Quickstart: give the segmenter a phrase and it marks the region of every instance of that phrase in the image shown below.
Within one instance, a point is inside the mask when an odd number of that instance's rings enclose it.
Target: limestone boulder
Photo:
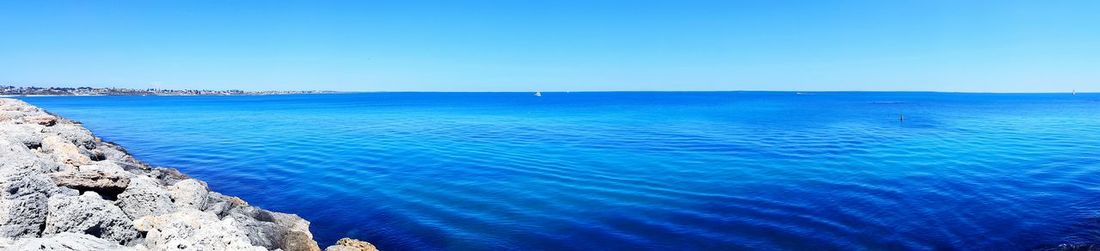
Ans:
[[[139,234],[133,226],[132,221],[121,209],[104,199],[97,193],[90,191],[78,196],[65,196],[61,195],[50,197],[48,201],[48,213],[43,234],[68,233],[84,233],[117,243],[127,245],[140,238]]]
[[[47,197],[62,193],[42,171],[38,161],[21,161],[17,159],[6,160],[0,168],[0,237],[14,238],[23,237],[38,237],[46,220],[47,204]]]
[[[136,228],[147,234],[142,246],[151,250],[268,250],[264,248],[252,245],[244,232],[239,228],[234,220],[229,218],[219,220],[217,215],[188,208],[184,208],[174,213],[156,216],[147,216],[135,221]]]
[[[104,142],[102,145],[96,148],[106,161],[117,165],[127,171],[147,171],[150,169],[147,165],[136,159],[121,147],[109,142]]]
[[[42,141],[44,138],[44,134],[40,133],[41,129],[41,126],[33,125],[4,124],[0,126],[0,135],[4,135],[4,138],[11,141],[19,143],[30,148],[37,148],[41,146]]]
[[[309,222],[295,215],[273,212],[249,206],[233,207],[226,218],[231,218],[240,223],[239,227],[245,232],[253,245],[266,247],[270,249],[280,249],[288,251],[320,251],[319,247],[308,230]]]
[[[91,132],[78,124],[65,121],[61,123],[56,124],[58,125],[43,128],[43,130],[47,135],[59,137],[65,141],[80,147],[87,149],[95,149],[100,141],[93,136]]]
[[[168,186],[174,184],[183,180],[190,179],[190,177],[182,173],[178,170],[173,168],[165,168],[158,167],[154,168],[148,169],[147,176],[153,177],[155,179],[160,182],[161,185]]]
[[[39,114],[41,115],[28,116],[23,118],[24,123],[35,124],[49,127],[50,126],[55,126],[58,122],[58,117],[46,114]]]
[[[37,156],[25,145],[12,139],[4,138],[0,140],[0,159],[4,159],[0,163],[0,169],[5,170],[15,170],[31,168],[38,168],[42,166],[32,166],[39,161]]]
[[[338,240],[336,244],[326,248],[325,251],[378,251],[378,249],[372,244],[368,242],[362,241],[355,239],[347,238],[343,238]]]
[[[170,186],[168,189],[169,194],[173,202],[177,208],[189,208],[199,210],[205,210],[208,197],[209,191],[205,183],[194,179],[187,179]]]
[[[116,243],[87,234],[65,232],[46,237],[38,238],[29,238],[17,240],[10,246],[2,250],[21,251],[90,251],[107,250],[130,251],[135,250],[134,248],[120,245]]]
[[[16,121],[21,119],[23,117],[23,113],[22,113],[18,111],[14,111],[0,110],[0,123],[7,123],[16,124]]]
[[[50,184],[31,182],[23,185],[16,185],[8,183],[1,184],[3,187],[3,198],[0,198],[0,237],[14,238],[29,237],[36,237],[40,236],[41,230],[47,219],[47,199],[48,193],[45,189],[29,188],[39,190],[32,192],[25,192],[28,190],[26,184],[37,183],[30,186],[46,186]],[[7,188],[22,187],[27,190],[10,193],[14,191]]]
[[[51,173],[50,177],[56,185],[83,191],[94,191],[102,195],[107,194],[116,195],[126,190],[130,182],[129,178],[119,173],[96,170],[73,170]]]
[[[54,135],[45,137],[42,142],[42,151],[56,161],[70,166],[74,166],[86,165],[90,163],[91,159],[80,151],[82,150],[72,143],[58,136]]]
[[[227,216],[233,208],[250,206],[247,202],[237,197],[224,195],[216,192],[210,191],[207,195],[206,209],[202,210],[204,211],[212,213],[221,217]]]
[[[173,203],[170,195],[166,189],[162,187],[154,180],[148,177],[140,176],[135,176],[130,182],[125,190],[117,196],[117,200],[115,204],[125,212],[130,218],[135,219],[150,215],[159,215],[169,213],[176,210],[175,204]]]

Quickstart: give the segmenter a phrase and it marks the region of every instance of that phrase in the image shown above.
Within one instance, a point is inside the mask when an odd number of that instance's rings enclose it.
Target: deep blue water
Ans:
[[[1100,94],[838,93],[726,92],[722,93],[546,93],[540,98],[527,93],[386,93],[286,96],[213,97],[29,97],[24,100],[85,124],[94,134],[123,145],[139,158],[155,165],[176,167],[207,182],[214,189],[268,209],[296,213],[311,221],[315,236],[326,246],[344,235],[369,241],[386,250],[465,250],[534,249],[559,250],[898,249],[1025,249],[1065,243],[1100,242]]]

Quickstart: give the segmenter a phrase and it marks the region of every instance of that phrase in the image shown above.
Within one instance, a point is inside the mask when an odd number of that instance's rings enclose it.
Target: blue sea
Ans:
[[[319,95],[188,97],[24,97],[25,101],[78,121],[103,138],[120,144],[152,165],[175,167],[210,184],[210,188],[271,210],[295,213],[312,222],[311,228],[323,246],[345,236],[370,241],[383,250],[851,250],[944,249],[1013,250],[1052,247],[1065,243],[1100,243],[1100,94],[997,94],[849,92],[545,92],[541,98],[528,93],[370,93]]]

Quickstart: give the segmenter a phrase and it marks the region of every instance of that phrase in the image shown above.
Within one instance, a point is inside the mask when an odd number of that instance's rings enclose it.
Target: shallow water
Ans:
[[[546,93],[540,98],[527,93],[378,93],[327,95],[220,97],[28,97],[23,100],[83,123],[97,135],[120,144],[150,164],[176,167],[209,183],[211,188],[272,210],[296,213],[311,221],[314,233],[323,246],[345,236],[368,240],[384,250],[454,249],[459,250],[535,249],[596,250],[656,249],[679,250],[758,249],[1024,249],[1064,243],[1100,242],[1100,95],[1034,94],[853,93],[723,92],[717,93]]]

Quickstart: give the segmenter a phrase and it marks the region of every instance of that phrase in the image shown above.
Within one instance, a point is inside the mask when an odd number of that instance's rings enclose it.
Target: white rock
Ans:
[[[171,186],[168,190],[173,201],[177,208],[190,208],[200,210],[205,210],[209,192],[207,186],[203,183],[194,179],[186,179]]]
[[[34,168],[34,163],[39,162],[36,155],[28,148],[24,144],[5,138],[0,139],[0,159],[4,160],[0,162],[0,170],[14,170],[30,168]]]
[[[184,208],[177,212],[158,216],[147,216],[135,221],[135,225],[138,229],[147,233],[144,243],[144,247],[153,250],[266,250],[265,248],[253,246],[245,234],[237,227],[237,223],[230,218],[220,220],[213,214],[188,208]]]
[[[49,127],[45,127],[43,130],[45,133],[58,136],[68,142],[86,149],[95,149],[99,140],[92,135],[91,132],[78,124],[74,124],[69,122],[65,122]]]
[[[22,125],[10,124],[0,125],[0,135],[4,135],[4,138],[20,143],[25,146],[32,147],[39,147],[44,138],[44,134],[40,133],[42,126],[22,124]]]
[[[130,247],[122,246],[116,243],[85,234],[73,233],[60,233],[49,237],[37,238],[29,238],[17,240],[11,246],[4,249],[14,251],[88,251],[115,250],[126,251],[135,249]]]

